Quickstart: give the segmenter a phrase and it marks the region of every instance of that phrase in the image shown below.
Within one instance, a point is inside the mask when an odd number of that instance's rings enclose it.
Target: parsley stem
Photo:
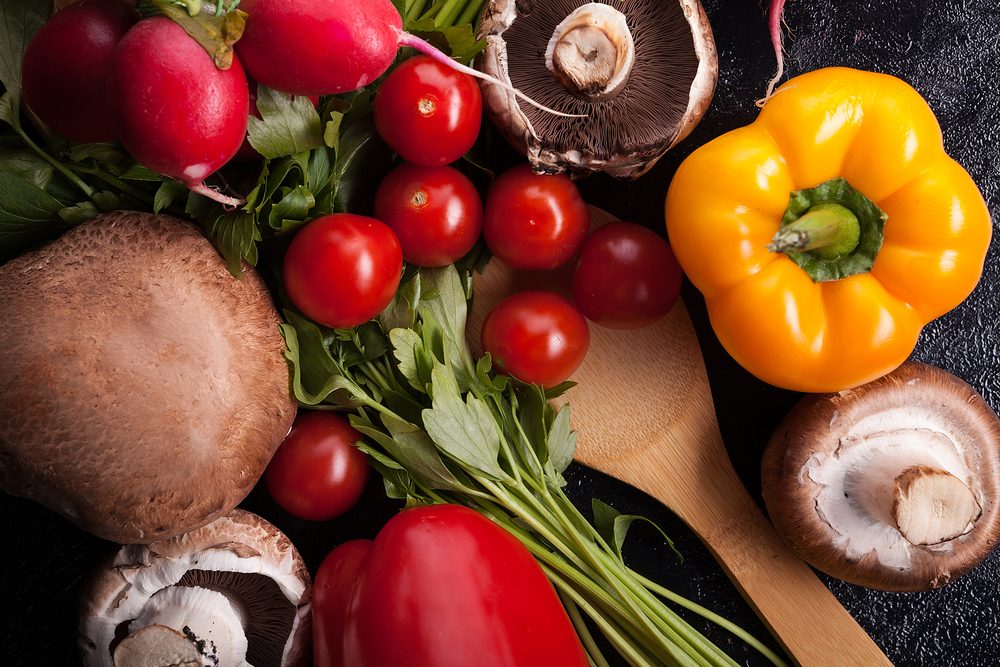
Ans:
[[[566,591],[560,589],[558,593],[577,632],[586,650],[590,664],[594,667],[610,667],[610,666],[593,637],[588,626],[583,618],[579,607]]]
[[[465,0],[444,0],[434,19],[436,26],[450,26],[455,25],[455,21],[462,10],[463,6]]]
[[[412,22],[422,18],[421,15],[427,3],[427,0],[412,0],[407,3],[404,17],[405,22]]]
[[[88,167],[81,165],[69,165],[69,168],[78,173],[90,175],[116,188],[122,192],[131,196],[139,201],[148,205],[152,205],[153,201],[153,197],[107,172],[97,167]]]
[[[693,612],[726,630],[756,650],[777,667],[789,667],[786,662],[772,650],[742,628],[714,612],[663,587],[640,574],[630,570],[632,574],[648,589],[678,605]]]
[[[455,24],[459,25],[472,24],[473,32],[475,34],[479,15],[486,0],[471,0],[457,20]]]
[[[13,125],[14,129],[21,138],[41,157],[64,176],[79,189],[83,192],[86,197],[91,198],[95,194],[95,190],[76,175],[65,165],[54,158],[46,151],[37,145],[19,125]]]

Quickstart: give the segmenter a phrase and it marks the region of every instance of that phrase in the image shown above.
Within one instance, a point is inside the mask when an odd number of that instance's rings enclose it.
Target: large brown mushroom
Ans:
[[[485,9],[478,34],[487,41],[476,67],[515,87],[547,107],[582,117],[568,118],[554,115],[519,102],[508,89],[483,81],[484,100],[492,122],[514,146],[525,153],[537,171],[584,173],[603,171],[618,177],[635,178],[646,172],[668,150],[688,135],[705,113],[713,95],[717,76],[717,57],[710,25],[699,0],[610,0],[586,3],[581,0],[490,0]]]
[[[122,547],[108,563],[103,563],[85,591],[79,629],[79,642],[85,667],[292,667],[304,665],[309,657],[311,588],[308,572],[295,547],[275,526],[251,513],[236,509],[230,514],[184,535],[161,542]]]
[[[1000,541],[1000,420],[984,399],[962,380],[934,366],[911,362],[879,380],[842,393],[808,396],[793,409],[775,432],[763,456],[762,489],[769,514],[779,532],[806,561],[828,574],[867,587],[896,591],[923,590],[942,586],[978,564]]]
[[[123,543],[150,542],[191,530],[227,513],[248,494],[293,422],[295,412],[278,316],[259,277],[251,270],[236,280],[209,241],[192,225],[171,217],[120,211],[98,217],[68,232],[54,243],[0,266],[0,451],[0,490],[37,501],[100,537]]]

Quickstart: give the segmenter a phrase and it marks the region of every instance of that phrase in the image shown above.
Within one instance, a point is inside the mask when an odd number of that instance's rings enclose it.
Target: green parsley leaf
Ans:
[[[248,123],[248,136],[250,144],[263,156],[270,159],[293,155],[323,145],[323,134],[320,117],[316,109],[307,97],[289,95],[258,85],[257,108],[262,118],[250,117]]]
[[[432,373],[432,408],[423,411],[423,420],[427,432],[440,449],[459,462],[495,479],[506,476],[497,461],[501,444],[496,422],[486,403],[469,393],[464,403],[454,374],[448,366],[437,362]]]

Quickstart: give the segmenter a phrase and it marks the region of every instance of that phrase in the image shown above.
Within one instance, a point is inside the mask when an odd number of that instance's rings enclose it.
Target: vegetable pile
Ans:
[[[334,579],[317,604],[316,655],[348,663],[397,664],[380,637],[392,619],[372,621],[385,609],[429,605],[434,589],[409,589],[384,576],[383,557],[418,580],[430,565],[392,545],[409,521],[445,537],[438,565],[453,573],[483,567],[468,558],[479,547],[496,560],[492,573],[520,586],[490,613],[467,617],[492,598],[491,588],[463,587],[464,597],[444,600],[473,650],[492,642],[538,664],[605,665],[608,647],[632,664],[735,665],[673,609],[675,604],[723,625],[780,665],[780,659],[745,632],[627,568],[621,551],[630,518],[597,501],[590,523],[561,491],[575,445],[567,406],[557,412],[547,401],[570,388],[569,378],[586,354],[590,323],[566,295],[537,291],[517,293],[491,311],[480,333],[484,356],[475,359],[466,340],[466,313],[474,272],[491,255],[517,269],[548,270],[579,264],[571,289],[594,322],[625,328],[646,325],[667,314],[678,295],[680,271],[664,239],[621,222],[599,236],[591,235],[589,209],[567,176],[534,174],[527,165],[515,167],[484,188],[486,172],[463,158],[480,138],[482,106],[476,72],[465,66],[481,48],[469,24],[484,4],[477,1],[378,3],[256,0],[202,7],[196,0],[148,0],[132,10],[117,0],[82,0],[52,21],[26,52],[24,72],[45,63],[43,93],[58,83],[52,63],[65,56],[64,40],[45,37],[65,23],[72,34],[91,21],[109,24],[109,41],[79,46],[92,51],[87,85],[108,90],[107,107],[82,107],[83,132],[69,126],[26,85],[23,116],[20,76],[4,78],[3,117],[18,148],[19,170],[1,176],[30,203],[0,250],[8,258],[76,224],[89,231],[102,210],[135,209],[195,218],[242,282],[255,280],[258,261],[280,307],[295,399],[310,409],[300,414],[262,478],[277,502],[296,517],[327,521],[356,503],[372,467],[382,475],[387,493],[413,507],[388,525],[373,546],[342,545],[319,572]],[[100,641],[83,643],[97,664],[129,664],[155,648],[192,664],[241,663],[260,649],[240,635],[263,621],[221,583],[241,571],[223,558],[223,573],[201,586],[171,564],[149,606],[107,610]],[[140,536],[154,555],[193,545],[202,524],[232,508],[228,504],[194,522],[171,520]],[[412,645],[431,640],[409,616],[398,632],[414,633]],[[179,458],[194,456],[199,444],[177,435]],[[266,663],[293,664],[300,651],[286,648]],[[224,475],[212,479],[220,489],[246,491]],[[99,407],[85,416],[116,432]],[[158,503],[156,490],[139,483],[133,489]],[[237,557],[259,549],[233,541]],[[134,534],[102,532],[109,537],[136,542]],[[154,440],[136,442],[142,452],[161,446]],[[110,622],[130,635],[106,636]],[[212,279],[243,284],[216,270]],[[169,358],[169,342],[154,351]],[[114,363],[98,353],[96,365]]]
[[[259,478],[281,508],[301,519],[326,522],[357,504],[374,468],[388,495],[406,506],[372,541],[348,542],[333,551],[317,572],[314,651],[318,665],[468,664],[609,665],[609,649],[632,665],[735,665],[677,609],[723,626],[779,666],[783,660],[738,627],[631,570],[621,552],[628,528],[636,520],[597,500],[584,514],[562,490],[576,444],[568,405],[553,407],[588,354],[592,326],[623,330],[647,326],[668,314],[678,298],[683,267],[704,295],[719,339],[740,363],[766,382],[796,390],[842,392],[884,376],[905,361],[923,324],[959,303],[977,282],[991,228],[982,198],[965,172],[944,153],[936,120],[917,93],[893,77],[842,69],[814,71],[771,93],[757,122],[700,147],[679,168],[666,199],[670,244],[644,226],[620,221],[595,229],[584,196],[565,171],[637,177],[695,127],[714,91],[716,60],[711,31],[699,2],[539,3],[535,12],[501,0],[217,0],[81,0],[50,18],[28,0],[11,0],[0,15],[24,37],[0,48],[0,262],[4,357],[0,386],[25,396],[0,410],[0,482],[5,490],[36,498],[97,535],[131,544],[97,580],[81,631],[83,651],[92,664],[137,664],[154,651],[178,664],[297,664],[303,657],[310,585],[300,558],[275,528],[233,510]],[[972,481],[954,421],[946,418],[935,440],[947,462],[928,455],[901,469],[896,445],[877,474],[827,464],[847,451],[813,456],[789,473],[771,453],[766,495],[790,503],[807,467],[823,490],[805,489],[833,525],[853,525],[855,504],[883,516],[892,472],[892,524],[869,521],[890,546],[913,544],[916,582],[892,580],[893,589],[933,585],[972,566],[997,541],[993,469]],[[492,308],[475,332],[466,321],[475,281],[490,260],[545,288],[514,292]],[[484,112],[530,161],[495,175],[481,159]],[[245,587],[275,594],[282,630],[267,641],[251,636],[274,623]],[[963,548],[977,532],[986,535],[955,568],[943,569],[926,553]],[[830,564],[823,526],[797,546],[813,563]],[[52,393],[55,360],[74,378]],[[60,338],[76,314],[86,313],[69,343]],[[946,518],[927,519],[925,509],[948,501]],[[675,74],[645,81],[666,60]],[[871,502],[841,500],[857,485]],[[33,310],[22,297],[31,289],[42,294]],[[15,345],[25,331],[34,345],[26,353]],[[772,32],[784,3],[772,2]],[[796,540],[786,515],[774,521]],[[205,236],[174,217],[196,220]]]

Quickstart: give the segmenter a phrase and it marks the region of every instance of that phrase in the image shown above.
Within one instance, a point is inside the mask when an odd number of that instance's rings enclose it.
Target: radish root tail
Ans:
[[[768,13],[768,25],[776,62],[776,70],[774,75],[768,83],[764,98],[757,102],[757,106],[762,106],[772,95],[776,86],[784,74],[784,58],[782,24],[785,0],[771,0]]]
[[[245,204],[245,200],[228,196],[223,194],[217,189],[210,187],[203,182],[185,184],[192,191],[206,197],[221,204],[228,211],[234,210],[239,207]]]
[[[400,32],[398,42],[400,46],[410,47],[444,65],[462,73],[484,80],[499,86],[531,105],[543,111],[557,116],[569,118],[585,118],[587,114],[572,114],[558,111],[541,104],[532,99],[516,88],[494,77],[467,66],[454,60],[426,41],[421,38],[406,32]]]

